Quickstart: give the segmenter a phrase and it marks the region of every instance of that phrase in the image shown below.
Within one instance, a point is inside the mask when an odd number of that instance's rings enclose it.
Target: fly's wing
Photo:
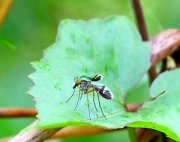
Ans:
[[[90,78],[92,82],[93,81],[98,81],[102,79],[104,77],[102,75],[98,74]]]
[[[95,89],[100,95],[106,99],[113,99],[113,93],[112,92],[108,87],[101,83],[93,83],[93,85]]]

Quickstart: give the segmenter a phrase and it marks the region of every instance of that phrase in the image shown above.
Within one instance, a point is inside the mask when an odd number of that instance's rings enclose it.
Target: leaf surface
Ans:
[[[65,19],[60,24],[56,41],[51,47],[47,48],[42,59],[32,63],[33,67],[37,70],[29,76],[34,81],[34,85],[28,92],[33,96],[36,102],[36,107],[38,111],[38,118],[40,118],[40,127],[50,128],[63,127],[69,125],[93,125],[108,128],[110,129],[121,128],[132,122],[136,121],[138,117],[136,113],[129,113],[123,108],[121,94],[124,98],[127,92],[133,88],[148,70],[150,63],[150,52],[148,46],[141,39],[136,29],[126,17],[113,16],[103,19],[95,19],[88,21]],[[74,95],[67,103],[66,100],[71,96],[73,92],[74,78],[81,75],[92,76],[98,74],[105,76],[100,82],[108,86],[115,96],[113,100],[107,100],[100,96],[100,101],[102,108],[107,120],[103,117],[96,94],[95,101],[98,111],[96,111],[93,102],[92,94],[88,95],[90,106],[90,113],[92,120],[89,120],[87,97],[87,95],[83,95],[76,110],[74,109],[78,99],[79,90],[77,88]]]

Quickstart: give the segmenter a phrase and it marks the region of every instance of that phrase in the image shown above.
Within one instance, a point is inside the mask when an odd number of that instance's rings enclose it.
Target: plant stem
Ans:
[[[133,5],[136,17],[136,20],[138,25],[139,31],[143,40],[145,41],[149,41],[147,40],[149,39],[147,30],[146,25],[144,18],[143,12],[141,6],[140,0],[132,0]]]
[[[33,108],[0,108],[0,118],[9,118],[24,117],[35,117],[37,115],[37,111]],[[127,105],[128,111],[132,112],[137,110],[138,107],[140,107],[140,104],[129,104]]]
[[[137,142],[137,138],[135,130],[135,128],[127,127],[128,134],[130,139],[130,142]],[[125,105],[126,111],[129,112],[130,112],[129,109],[128,105]],[[137,106],[137,109],[141,106],[140,104],[138,108]],[[134,111],[134,110],[133,109],[133,111]]]
[[[127,128],[129,135],[130,141],[133,142],[137,142],[137,140],[136,133],[134,128],[129,127]]]
[[[0,118],[3,118],[1,117],[5,118],[9,117],[8,118],[12,117],[10,118],[15,117],[35,117],[35,116],[37,113],[35,109],[31,108],[27,109],[21,108],[0,108]]]
[[[0,26],[1,26],[10,8],[13,2],[13,0],[0,0],[1,5],[0,6]]]
[[[45,140],[53,135],[59,130],[61,129],[52,129],[46,130],[38,129],[37,125],[39,121],[38,120],[36,121],[26,128],[13,138],[8,142],[40,142]]]
[[[148,33],[147,30],[145,21],[143,11],[141,5],[140,0],[132,0],[133,5],[135,13],[137,23],[139,31],[143,40],[146,41],[150,40],[149,39]],[[157,74],[155,68],[155,66],[152,66],[149,71],[150,84],[151,82],[152,84],[152,81],[156,78]]]

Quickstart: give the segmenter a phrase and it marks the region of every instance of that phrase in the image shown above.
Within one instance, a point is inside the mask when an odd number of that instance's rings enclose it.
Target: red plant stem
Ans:
[[[132,0],[133,5],[135,13],[137,23],[139,31],[143,40],[146,41],[150,40],[149,39],[147,30],[145,21],[142,8],[141,5],[140,0]],[[150,70],[149,71],[150,83],[156,78],[157,74],[155,68],[155,66],[151,66]]]
[[[0,118],[4,117],[2,118],[11,117],[32,117],[36,116],[37,113],[35,109],[30,109],[16,108],[0,108]]]
[[[138,26],[138,28],[143,40],[146,41],[148,41],[149,37],[148,36],[146,25],[144,18],[143,12],[141,6],[140,0],[132,0],[133,5],[135,13],[136,19]]]
[[[37,111],[35,109],[31,108],[26,109],[22,108],[0,108],[0,118],[4,117],[3,118],[22,117],[35,117],[37,113]],[[136,104],[130,104],[126,107],[128,107],[128,111],[132,112],[136,110],[137,110],[137,107],[138,109],[140,105]]]

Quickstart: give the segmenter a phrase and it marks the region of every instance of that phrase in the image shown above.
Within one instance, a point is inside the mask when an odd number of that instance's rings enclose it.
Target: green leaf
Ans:
[[[143,43],[136,29],[126,17],[113,16],[105,19],[94,19],[89,21],[75,20],[71,20],[67,19],[62,21],[59,28],[57,38],[55,43],[45,51],[44,56],[40,61],[33,62],[32,65],[37,71],[29,76],[33,81],[35,85],[28,91],[35,99],[38,112],[38,116],[40,119],[40,126],[48,128],[63,127],[69,125],[94,125],[109,128],[121,128],[137,119],[136,114],[131,113],[127,113],[120,100],[121,99],[120,94],[125,95],[139,81],[149,68],[150,60],[150,53],[147,44]],[[67,99],[72,95],[73,91],[74,77],[84,75],[91,76],[98,74],[102,74],[104,77],[100,82],[108,86],[112,91],[114,95],[114,100],[106,100],[100,96],[100,100],[102,108],[107,120],[103,116],[98,105],[97,94],[95,102],[99,112],[96,111],[93,102],[92,94],[88,95],[90,103],[90,111],[92,120],[89,120],[88,111],[87,95],[83,95],[75,112],[74,109],[77,102],[79,92],[77,88],[75,94],[70,101],[66,102]]]
[[[131,124],[128,126],[135,127],[139,127],[155,129],[165,133],[167,136],[177,141],[180,141],[180,103],[179,105],[180,99],[180,87],[179,89],[180,83],[180,69],[174,69],[176,70],[168,71],[160,75],[153,83],[150,90],[150,95],[155,98],[154,99],[153,101],[146,102],[143,106],[138,112],[139,116],[139,120],[138,121]]]

